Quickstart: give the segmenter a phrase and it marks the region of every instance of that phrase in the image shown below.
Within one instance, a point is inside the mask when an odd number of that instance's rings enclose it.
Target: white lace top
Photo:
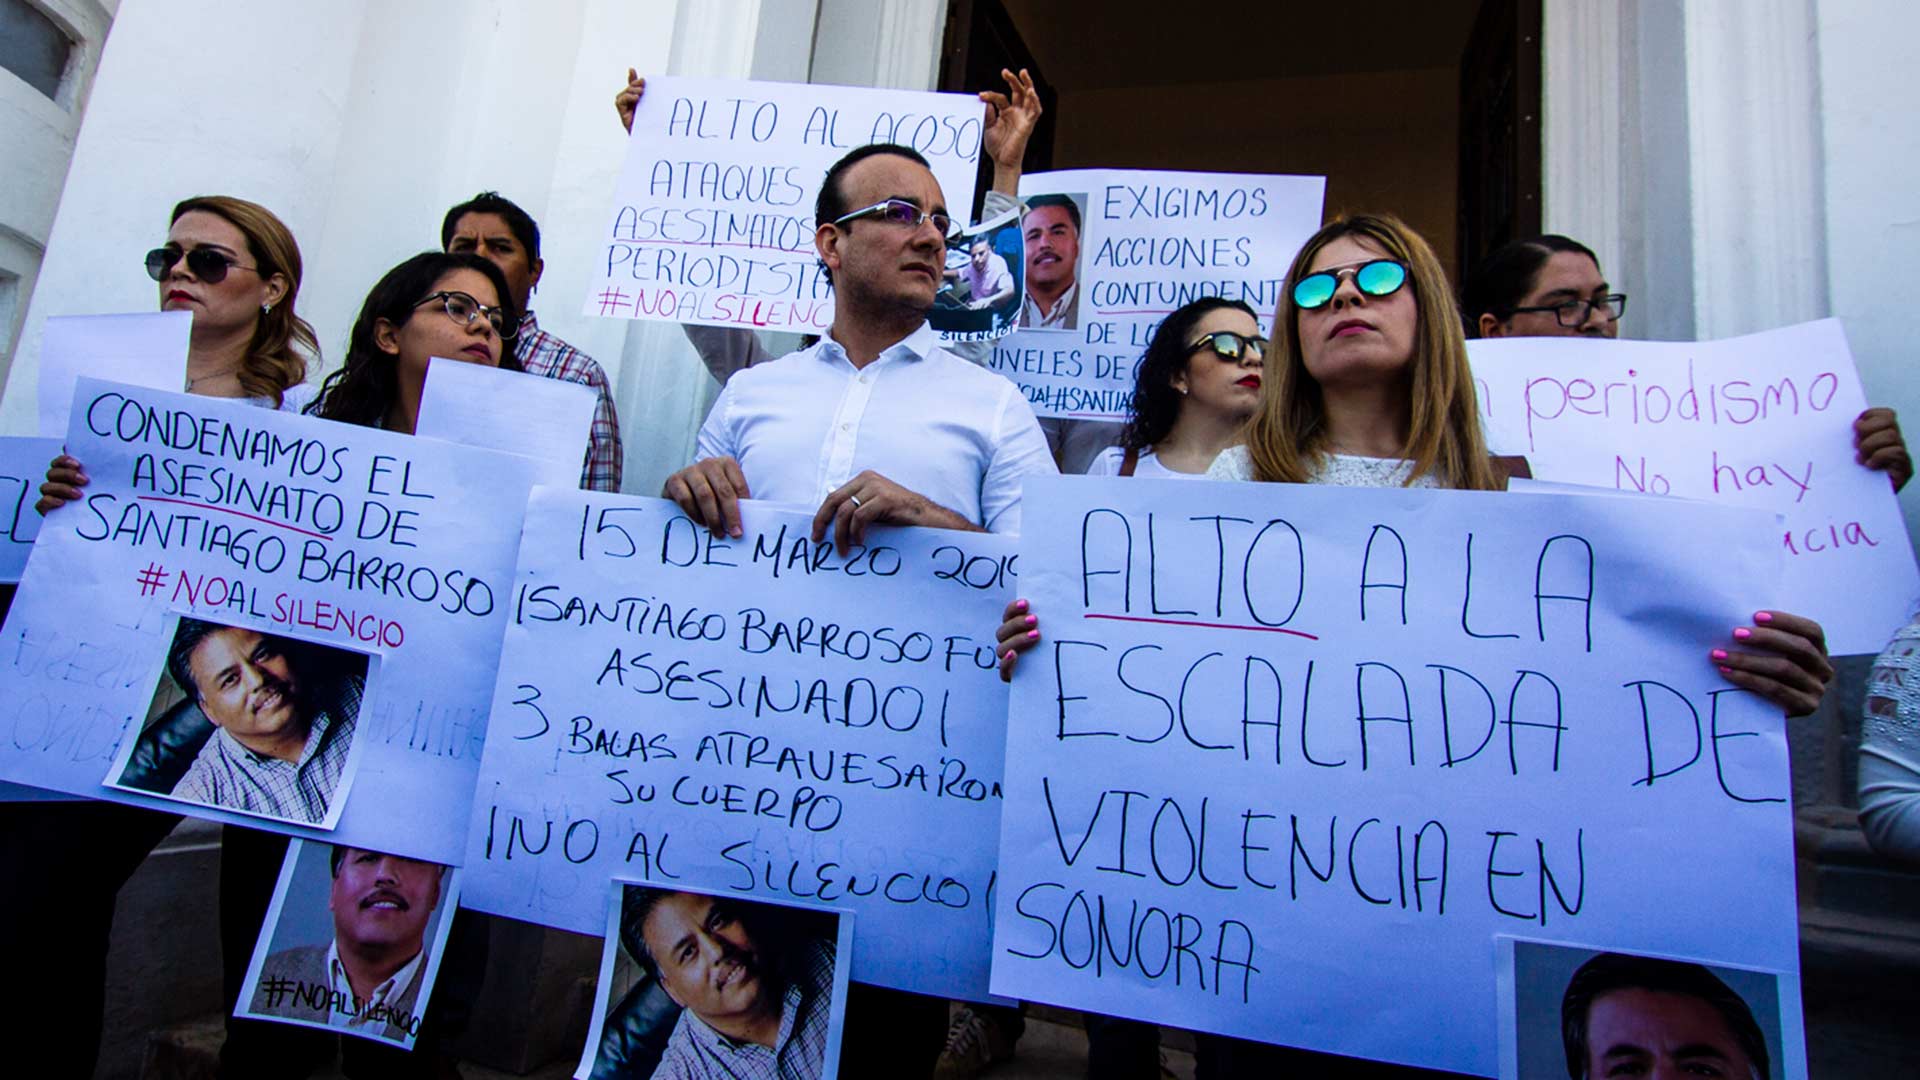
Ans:
[[[1307,482],[1335,486],[1370,487],[1397,487],[1403,485],[1413,466],[1411,461],[1403,459],[1373,458],[1342,454],[1330,454],[1322,470]],[[1214,480],[1250,481],[1254,479],[1250,455],[1245,446],[1235,446],[1223,452],[1214,460],[1205,477]],[[1411,486],[1415,488],[1438,488],[1442,486],[1433,474],[1429,473],[1416,479]]]
[[[1859,793],[1861,822],[1869,843],[1879,852],[1920,861],[1920,619],[1900,630],[1874,663],[1868,680],[1859,763]]]

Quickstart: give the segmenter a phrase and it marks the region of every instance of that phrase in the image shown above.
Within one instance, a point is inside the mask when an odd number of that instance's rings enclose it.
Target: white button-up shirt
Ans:
[[[1019,532],[1021,483],[1028,474],[1052,474],[1057,470],[1030,406],[1014,383],[942,349],[930,325],[924,325],[862,369],[856,369],[841,346],[828,335],[815,346],[739,372],[729,379],[699,433],[696,458],[736,457],[754,498],[816,508],[826,496],[868,468],[995,533]]]

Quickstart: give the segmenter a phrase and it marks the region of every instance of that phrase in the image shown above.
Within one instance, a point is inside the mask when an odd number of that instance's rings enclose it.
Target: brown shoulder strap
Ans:
[[[1134,477],[1140,454],[1137,448],[1128,447],[1124,450],[1120,469],[1117,475],[1123,477]]]
[[[1529,461],[1522,455],[1491,455],[1490,464],[1502,490],[1506,489],[1510,480],[1514,478],[1532,479],[1532,475]]]

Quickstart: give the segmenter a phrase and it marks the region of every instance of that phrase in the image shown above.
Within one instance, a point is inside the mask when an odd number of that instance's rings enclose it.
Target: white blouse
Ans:
[[[1316,484],[1357,487],[1403,487],[1414,463],[1405,459],[1373,458],[1335,453],[1327,456],[1323,468],[1306,482]],[[1254,481],[1250,454],[1245,446],[1236,446],[1222,452],[1209,468],[1206,477],[1213,480]],[[1414,480],[1410,487],[1436,489],[1442,486],[1432,472]]]

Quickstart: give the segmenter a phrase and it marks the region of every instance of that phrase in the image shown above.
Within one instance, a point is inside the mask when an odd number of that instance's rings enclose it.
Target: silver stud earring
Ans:
[[[263,316],[269,314],[271,310],[271,305],[267,303],[263,303],[261,306],[261,313]]]

